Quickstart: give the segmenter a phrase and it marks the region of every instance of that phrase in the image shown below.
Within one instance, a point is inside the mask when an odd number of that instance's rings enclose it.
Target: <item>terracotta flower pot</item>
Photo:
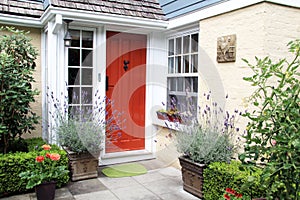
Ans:
[[[54,200],[55,196],[55,194],[56,182],[54,181],[50,181],[52,182],[46,182],[36,186],[35,188],[36,192],[37,199],[40,200]]]

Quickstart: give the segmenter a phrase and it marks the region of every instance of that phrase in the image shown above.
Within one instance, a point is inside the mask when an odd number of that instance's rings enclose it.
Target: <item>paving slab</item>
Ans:
[[[109,189],[114,189],[126,187],[131,186],[133,189],[136,185],[137,187],[139,184],[134,178],[130,177],[114,178],[104,177],[100,177],[99,180],[103,185]]]
[[[143,185],[143,186],[152,192],[159,195],[167,193],[174,193],[181,189],[182,187],[182,185],[178,180],[174,179],[162,179],[164,180],[159,180],[151,182],[141,184]]]
[[[107,190],[103,190],[103,191],[94,192],[85,194],[77,195],[74,196],[75,200],[119,200],[111,191]]]
[[[140,185],[135,186],[133,187],[129,185],[128,186],[128,187],[117,188],[115,189],[111,189],[112,193],[113,193],[117,196],[119,200],[160,200],[160,198],[155,194],[150,191],[144,187]]]
[[[199,198],[193,195],[188,193],[182,189],[181,189],[178,191],[169,193],[165,193],[158,196],[163,200],[199,200]]]
[[[68,189],[72,195],[86,194],[87,193],[96,192],[104,190],[107,190],[107,188],[96,178],[92,179],[84,180],[82,181],[70,182],[67,186]]]

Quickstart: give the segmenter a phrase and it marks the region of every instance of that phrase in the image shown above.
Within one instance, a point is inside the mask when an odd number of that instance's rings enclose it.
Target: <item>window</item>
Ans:
[[[71,45],[68,49],[68,97],[69,109],[80,111],[85,113],[92,111],[93,85],[93,31],[75,30],[70,30],[72,37]]]
[[[177,109],[182,112],[187,112],[187,114],[196,114],[197,108],[198,84],[198,33],[195,33],[169,39],[168,44],[168,77],[167,75],[168,92],[167,98],[168,104],[168,109]]]

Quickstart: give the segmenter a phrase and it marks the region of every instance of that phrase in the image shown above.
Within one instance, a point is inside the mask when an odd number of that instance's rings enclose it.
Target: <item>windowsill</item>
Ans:
[[[166,128],[173,130],[180,131],[178,130],[182,129],[183,125],[184,127],[185,125],[178,122],[171,122],[167,120],[163,120],[156,118],[152,121],[153,126],[154,125],[161,126],[161,127]]]

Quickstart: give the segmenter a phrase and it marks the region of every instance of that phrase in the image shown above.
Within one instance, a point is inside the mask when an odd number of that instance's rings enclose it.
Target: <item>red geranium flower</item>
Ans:
[[[54,161],[56,161],[60,159],[60,155],[57,153],[54,153],[50,154],[50,159]]]
[[[51,153],[50,155],[50,153],[46,153],[46,157],[49,158],[50,158]]]
[[[40,163],[44,161],[45,157],[44,159],[44,156],[37,156],[36,159],[36,161]]]
[[[45,144],[41,147],[45,150],[50,150],[51,148],[51,146],[46,144]]]
[[[230,197],[226,194],[224,194],[224,198],[227,200],[230,200]]]

